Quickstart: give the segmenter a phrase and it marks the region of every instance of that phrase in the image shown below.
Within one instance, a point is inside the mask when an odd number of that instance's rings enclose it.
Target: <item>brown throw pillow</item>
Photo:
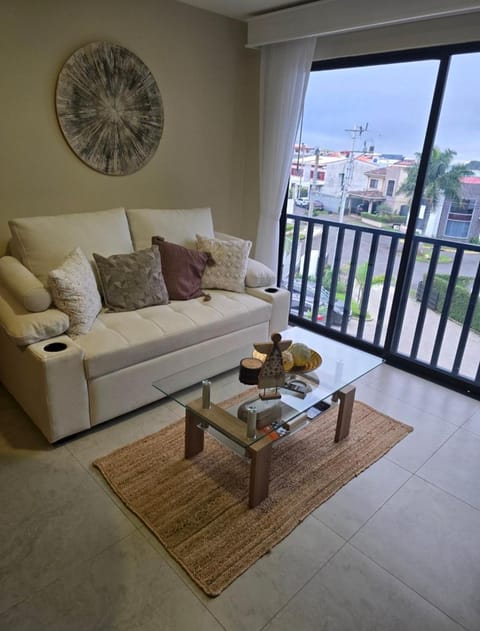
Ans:
[[[168,304],[169,298],[162,272],[161,260],[158,247],[154,247],[127,254],[113,255],[107,258],[95,253],[93,255],[99,273],[99,277],[106,306],[113,311],[129,311],[153,305]]]
[[[158,246],[160,253],[163,273],[169,296],[171,300],[186,300],[199,297],[205,295],[201,288],[201,281],[206,265],[213,264],[213,261],[208,253],[189,249],[182,246],[166,241],[162,236],[152,236],[152,245]]]

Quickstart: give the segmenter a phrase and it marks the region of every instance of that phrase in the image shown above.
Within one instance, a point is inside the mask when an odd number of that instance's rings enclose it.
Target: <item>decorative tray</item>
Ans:
[[[303,366],[294,366],[290,369],[285,371],[286,373],[291,374],[300,374],[309,372],[317,369],[322,363],[322,357],[314,350],[310,348],[311,354],[310,360]],[[263,361],[266,359],[266,355],[254,350],[252,356]]]

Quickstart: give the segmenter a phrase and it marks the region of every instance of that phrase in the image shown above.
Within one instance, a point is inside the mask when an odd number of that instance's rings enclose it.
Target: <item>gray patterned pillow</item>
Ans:
[[[93,255],[98,271],[105,304],[111,311],[129,311],[153,305],[168,304],[169,300],[168,294],[162,273],[161,262],[158,246],[128,254],[121,254],[113,255],[107,258],[95,253]]]
[[[69,316],[69,326],[68,333],[73,337],[87,333],[91,328],[102,307],[101,299],[97,286],[94,274],[90,263],[81,249],[77,246],[67,257],[60,267],[50,272],[48,276],[48,283],[55,306]]]

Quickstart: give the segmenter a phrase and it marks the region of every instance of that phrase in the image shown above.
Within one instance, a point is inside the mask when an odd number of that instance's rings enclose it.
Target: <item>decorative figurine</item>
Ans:
[[[286,350],[291,344],[291,340],[282,340],[280,333],[273,333],[271,336],[272,343],[254,343],[255,350],[267,356],[260,371],[258,382],[259,389],[263,389],[263,393],[259,393],[259,397],[263,400],[268,399],[277,399],[282,397],[278,389],[284,385],[285,379],[285,375],[282,358],[282,352]],[[267,393],[267,389],[272,389],[268,392]]]

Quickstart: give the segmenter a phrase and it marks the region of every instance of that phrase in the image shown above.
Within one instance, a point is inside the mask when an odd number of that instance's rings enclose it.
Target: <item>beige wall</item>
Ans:
[[[212,206],[216,229],[251,238],[255,236],[258,207],[258,51],[245,50],[246,24],[167,0],[2,0],[0,26],[1,143],[0,164],[0,253],[8,240],[8,219],[15,217],[104,209],[118,206],[168,208]],[[121,177],[105,176],[89,168],[75,156],[64,140],[56,119],[54,95],[57,76],[65,60],[80,46],[99,39],[115,42],[136,53],[153,72],[162,95],[165,113],[165,127],[157,152],[144,168],[132,175]]]

